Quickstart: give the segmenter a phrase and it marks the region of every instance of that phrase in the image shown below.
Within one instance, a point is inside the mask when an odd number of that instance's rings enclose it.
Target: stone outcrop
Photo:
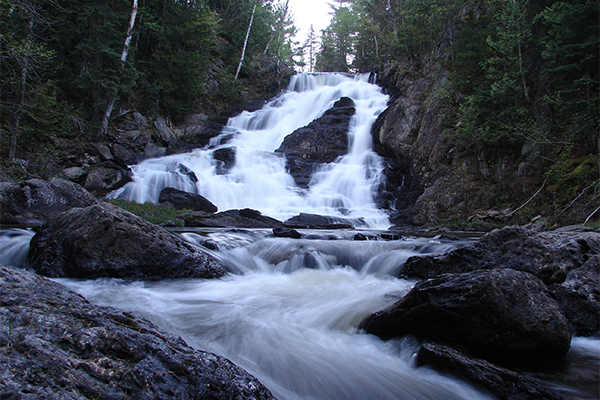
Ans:
[[[167,187],[161,191],[159,198],[159,203],[171,203],[175,209],[187,209],[197,211],[203,211],[209,213],[214,213],[218,211],[218,209],[214,204],[204,197],[197,194],[185,192],[171,187]]]
[[[42,227],[32,239],[29,254],[30,266],[39,274],[50,277],[65,277],[90,279],[104,277],[131,279],[152,280],[180,278],[212,278],[222,276],[224,272],[223,268],[195,247],[169,232],[109,203],[100,202],[89,207],[73,209],[53,218]]]
[[[54,398],[69,399],[92,398],[114,399],[120,398],[155,399],[163,398],[192,399],[273,399],[271,393],[255,378],[223,357],[190,348],[182,339],[161,331],[144,319],[112,308],[95,306],[61,285],[26,271],[8,267],[0,267],[0,385],[0,399],[33,398]]]
[[[286,155],[286,168],[292,176],[299,187],[307,188],[312,175],[322,164],[331,163],[348,152],[348,141],[347,134],[349,127],[350,121],[355,112],[354,102],[349,98],[343,97],[334,104],[325,114],[308,125],[298,129],[286,137],[280,147],[275,151]]]
[[[527,227],[512,226],[495,230],[485,235],[478,241],[466,247],[460,248],[439,256],[418,256],[409,258],[401,269],[399,276],[408,279],[429,279],[444,273],[457,273],[477,271],[482,269],[505,268],[527,272],[540,278],[548,287],[552,294],[559,302],[561,309],[569,321],[571,332],[580,335],[600,336],[600,289],[598,285],[600,275],[598,259],[600,255],[600,233],[589,228],[573,226],[546,232],[537,232]]]
[[[418,283],[406,296],[389,308],[375,313],[361,323],[360,328],[386,339],[408,335],[412,335],[438,342],[459,345],[474,353],[487,357],[507,359],[520,359],[524,357],[547,358],[563,356],[569,350],[571,338],[565,318],[542,282],[531,274],[510,269],[494,269],[458,274],[444,274],[432,279]]]
[[[4,182],[0,183],[0,223],[9,225],[40,226],[49,218],[75,207],[85,207],[97,203],[96,199],[80,185],[60,178],[54,178],[49,181],[34,179],[16,183]]]

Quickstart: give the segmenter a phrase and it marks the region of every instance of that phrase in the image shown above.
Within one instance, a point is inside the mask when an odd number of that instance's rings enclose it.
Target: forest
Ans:
[[[265,82],[278,79],[279,65],[306,71],[372,72],[395,66],[398,75],[410,70],[421,76],[431,76],[439,67],[448,72],[448,83],[435,94],[443,103],[445,133],[458,147],[503,148],[531,142],[544,144],[555,161],[552,174],[589,183],[598,180],[599,68],[599,5],[597,0],[359,0],[330,2],[331,24],[320,33],[311,28],[307,37],[299,39],[288,0],[107,0],[2,0],[0,44],[1,115],[0,138],[3,168],[8,169],[16,159],[53,150],[56,139],[93,141],[102,139],[117,116],[134,109],[152,118],[162,114],[175,122],[186,115],[201,112],[212,115],[244,102],[250,80]],[[256,75],[255,68],[262,56],[277,64],[274,74]],[[564,169],[564,160],[583,159],[575,177]]]

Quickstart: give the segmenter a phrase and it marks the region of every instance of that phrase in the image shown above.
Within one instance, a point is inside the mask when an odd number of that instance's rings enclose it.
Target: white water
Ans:
[[[228,259],[230,269],[237,273],[218,280],[187,280],[152,283],[126,283],[122,281],[105,279],[93,281],[59,280],[95,303],[113,306],[142,314],[167,330],[182,336],[190,345],[225,356],[257,377],[281,400],[318,399],[328,400],[339,399],[485,399],[490,397],[463,383],[443,376],[425,368],[416,368],[413,362],[419,343],[409,338],[399,341],[384,342],[373,336],[356,332],[356,325],[366,316],[394,303],[413,287],[413,282],[393,278],[384,272],[392,267],[387,264],[401,265],[408,256],[420,253],[445,251],[448,247],[429,239],[413,239],[395,242],[369,242],[271,239],[240,233],[215,232],[209,236],[224,249],[214,252],[217,258]]]
[[[382,169],[380,158],[372,151],[370,129],[377,116],[386,108],[388,99],[377,86],[368,83],[367,76],[350,76],[338,74],[298,74],[293,77],[288,89],[260,110],[253,112],[244,112],[230,120],[221,135],[213,139],[211,148],[196,150],[190,153],[149,160],[132,167],[134,181],[110,195],[138,202],[157,202],[161,190],[167,186],[202,195],[215,204],[220,210],[251,208],[283,221],[302,212],[352,218],[363,217],[371,228],[387,228],[389,224],[386,214],[377,209],[373,201],[373,191],[380,182]],[[274,153],[286,136],[320,116],[343,96],[352,98],[356,105],[356,113],[352,120],[348,136],[350,153],[314,174],[308,191],[296,187],[293,178],[285,171],[285,160],[282,155]],[[225,175],[217,174],[218,162],[211,157],[215,149],[236,147],[236,165]],[[181,163],[195,173],[200,182],[195,183],[176,169]],[[234,135],[227,143],[223,142]]]

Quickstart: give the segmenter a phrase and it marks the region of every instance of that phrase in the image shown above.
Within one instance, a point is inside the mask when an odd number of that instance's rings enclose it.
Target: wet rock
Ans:
[[[29,255],[30,266],[39,274],[50,277],[65,277],[93,279],[103,277],[150,280],[191,277],[198,278],[212,278],[222,276],[224,272],[223,268],[195,247],[169,232],[111,204],[101,202],[85,208],[75,208],[52,219],[42,227],[32,240]]]
[[[569,349],[571,338],[565,318],[542,282],[531,274],[510,269],[494,269],[458,274],[445,274],[417,284],[404,298],[389,308],[375,313],[361,323],[361,329],[387,339],[411,334],[423,338],[438,342],[460,345],[479,355],[496,358],[519,359],[530,357],[546,358],[563,356]]]
[[[571,270],[568,274],[565,281],[559,284],[554,284],[550,288],[552,295],[556,300],[569,322],[572,333],[578,336],[600,336],[600,255],[594,255],[588,260],[581,267]]]
[[[348,219],[339,217],[327,216],[304,213],[300,213],[299,215],[289,219],[284,222],[285,225],[292,228],[311,229],[350,229],[356,227],[360,227],[367,226],[363,219]]]
[[[408,279],[429,279],[444,273],[472,272],[483,269],[506,268],[528,272],[540,278],[550,289],[555,298],[560,299],[559,304],[564,314],[568,317],[571,331],[580,335],[600,336],[600,315],[600,296],[597,288],[591,282],[600,282],[600,274],[597,260],[600,255],[600,233],[589,228],[576,226],[566,227],[547,232],[538,232],[526,227],[512,226],[495,230],[485,235],[478,241],[472,244],[439,256],[417,256],[409,258],[401,269],[399,276]],[[587,264],[586,268],[582,269],[583,264]]]
[[[128,171],[114,163],[110,162],[107,162],[102,165],[95,167],[89,170],[85,181],[84,186],[88,191],[100,196],[104,196],[114,190],[118,189],[127,183],[133,181]]]
[[[348,152],[348,141],[347,134],[349,127],[350,121],[355,112],[354,102],[350,98],[344,97],[339,100],[321,117],[315,120],[308,125],[298,129],[286,137],[280,147],[276,151],[284,154],[286,158],[286,167],[298,186],[304,188],[308,187],[312,174],[321,164],[331,163]]]
[[[277,227],[273,228],[273,234],[275,237],[279,237],[292,238],[297,239],[302,238],[302,235],[297,231],[291,228],[285,227]]]
[[[162,147],[157,146],[154,142],[148,141],[145,146],[143,153],[137,156],[137,161],[140,162],[144,160],[149,159],[164,157],[166,154],[166,149]]]
[[[278,226],[282,226],[282,222],[270,217],[266,216],[255,210],[245,209],[241,210],[229,210],[215,214],[210,214],[201,211],[186,214],[181,216],[184,221],[186,227],[204,227],[257,228],[273,228]]]
[[[115,161],[123,166],[131,165],[136,163],[137,159],[135,154],[123,146],[117,143],[112,146],[112,153],[113,151]]]
[[[199,181],[195,173],[186,166],[183,164],[177,162],[169,165],[167,168],[168,171],[174,174],[177,174],[181,176],[186,177],[189,181],[190,183],[195,184]]]
[[[168,126],[166,121],[164,117],[158,116],[154,122],[154,126],[158,132],[158,137],[161,142],[167,145],[173,144],[177,142],[177,139],[172,131]]]
[[[236,160],[236,147],[228,147],[224,148],[217,149],[213,151],[213,159],[220,162],[217,166],[216,171],[218,175],[224,175],[228,173],[235,164]]]
[[[563,398],[559,394],[544,386],[537,381],[510,370],[498,366],[484,360],[471,358],[460,352],[450,347],[432,343],[426,343],[421,346],[417,356],[417,364],[421,366],[426,365],[444,373],[449,372],[461,378],[465,378],[472,383],[485,389],[501,399],[522,400],[558,400]]]
[[[161,331],[148,321],[128,313],[111,308],[95,306],[61,285],[26,271],[8,267],[0,267],[0,380],[0,399],[36,398],[57,399],[93,398],[112,399],[134,398],[139,399],[272,399],[270,392],[255,378],[223,357],[190,348],[182,339]]]
[[[17,183],[3,183],[0,187],[0,223],[5,224],[12,224],[30,226],[40,226],[47,219],[74,207],[85,207],[96,203],[97,201],[91,194],[78,184],[59,178],[54,178],[49,181],[34,179]]]
[[[172,204],[175,209],[186,209],[198,211],[203,211],[209,213],[214,213],[218,211],[218,209],[214,204],[204,197],[197,194],[185,192],[171,187],[167,187],[160,192],[159,203],[163,203],[167,202]]]

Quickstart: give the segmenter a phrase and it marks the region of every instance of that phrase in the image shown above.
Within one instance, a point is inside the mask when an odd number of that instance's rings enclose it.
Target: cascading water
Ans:
[[[140,202],[157,202],[162,188],[169,187],[203,195],[216,205],[220,210],[248,208],[259,210],[264,214],[284,221],[300,212],[351,218],[363,218],[371,228],[387,228],[390,224],[385,214],[374,205],[373,194],[381,179],[382,166],[380,158],[372,151],[370,129],[377,116],[387,105],[388,96],[382,93],[379,87],[368,82],[368,75],[354,76],[338,74],[298,74],[293,77],[287,90],[256,112],[244,112],[230,120],[220,136],[214,138],[208,148],[146,161],[132,167],[134,180],[109,196]],[[352,98],[356,105],[356,113],[352,120],[348,135],[349,153],[314,174],[308,190],[296,188],[293,178],[285,171],[285,158],[274,152],[288,135],[319,117],[343,96]],[[219,162],[213,158],[214,152],[225,148],[235,148],[235,165],[224,174],[220,173]],[[189,171],[193,171],[198,181],[189,178]]]

